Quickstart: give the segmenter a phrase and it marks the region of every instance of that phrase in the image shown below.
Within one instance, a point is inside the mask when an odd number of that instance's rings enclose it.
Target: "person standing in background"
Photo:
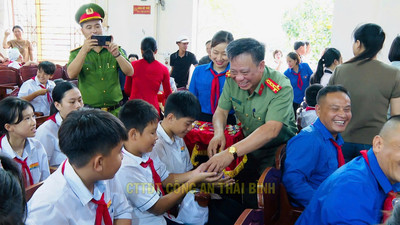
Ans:
[[[187,87],[189,75],[190,67],[192,65],[197,66],[198,62],[194,54],[188,51],[187,52],[188,43],[189,45],[189,40],[187,36],[186,36],[181,35],[176,41],[176,45],[177,44],[179,48],[177,52],[171,54],[170,59],[170,63],[171,69],[170,73],[171,77],[173,77],[176,83],[178,89],[186,89]]]

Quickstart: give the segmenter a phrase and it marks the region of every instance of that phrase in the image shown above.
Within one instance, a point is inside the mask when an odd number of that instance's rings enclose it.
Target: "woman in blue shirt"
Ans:
[[[307,63],[300,63],[301,60],[299,55],[295,52],[291,52],[287,55],[287,59],[288,69],[284,73],[290,80],[294,95],[293,106],[294,112],[296,116],[296,111],[303,99],[305,95],[305,89],[309,86],[310,82],[310,78],[313,72]]]
[[[211,62],[208,64],[197,66],[194,71],[190,82],[189,91],[193,93],[198,98],[201,105],[201,113],[198,119],[201,121],[212,122],[212,117],[217,107],[218,103],[219,97],[222,92],[227,73],[230,68],[229,60],[227,56],[226,49],[227,45],[233,40],[233,36],[230,32],[224,31],[218,31],[213,37],[211,41]],[[236,124],[236,120],[231,110],[227,122],[229,124]]]

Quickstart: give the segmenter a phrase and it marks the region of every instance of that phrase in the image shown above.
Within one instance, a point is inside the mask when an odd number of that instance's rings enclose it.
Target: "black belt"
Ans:
[[[110,112],[120,107],[121,105],[120,103],[113,106],[107,107],[93,107],[89,105],[86,105],[87,107],[99,109],[103,111]]]

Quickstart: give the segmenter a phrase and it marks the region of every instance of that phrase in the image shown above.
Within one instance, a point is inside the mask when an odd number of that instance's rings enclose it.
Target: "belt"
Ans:
[[[108,107],[93,107],[89,105],[87,105],[91,108],[94,108],[99,109],[103,111],[109,112],[114,110],[120,107],[122,105],[120,104],[116,104],[116,105]]]

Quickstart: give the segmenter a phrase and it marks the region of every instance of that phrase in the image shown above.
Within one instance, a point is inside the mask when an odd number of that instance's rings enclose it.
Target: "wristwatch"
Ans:
[[[238,155],[237,156],[237,151],[236,147],[232,146],[228,148],[229,154],[230,152],[233,156],[235,161],[237,159]]]

